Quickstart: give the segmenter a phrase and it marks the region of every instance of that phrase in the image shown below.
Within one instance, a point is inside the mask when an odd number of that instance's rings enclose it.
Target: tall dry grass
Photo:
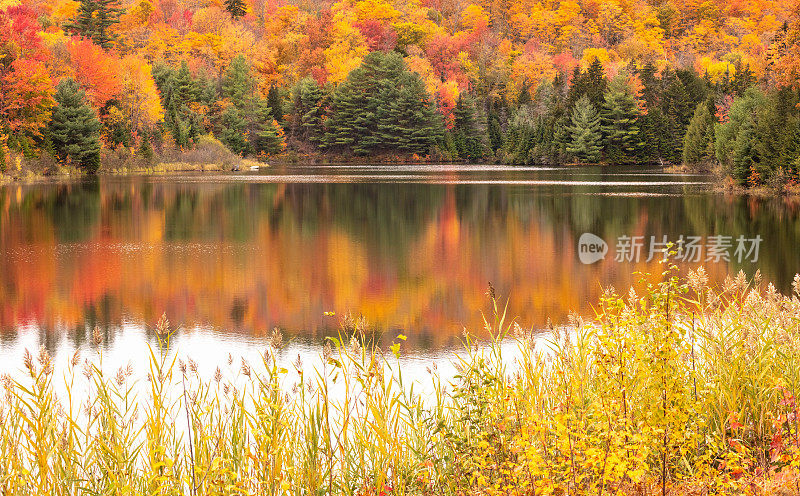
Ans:
[[[644,283],[623,295],[608,289],[599,304],[597,317],[541,336],[508,321],[499,302],[485,324],[491,339],[479,341],[465,335],[463,351],[455,358],[456,376],[446,379],[435,367],[428,370],[430,382],[421,394],[420,383],[406,380],[397,357],[402,350],[402,336],[386,351],[370,342],[360,322],[347,324],[352,334],[328,341],[322,351],[322,365],[311,369],[298,360],[289,367],[280,366],[281,335],[274,333],[258,364],[232,359],[209,380],[201,379],[196,362],[179,360],[169,347],[174,332],[164,317],[157,325],[145,387],[135,381],[129,368],[107,376],[101,351],[89,359],[75,355],[64,373],[66,397],[57,397],[54,386],[57,375],[46,351],[22,357],[26,375],[4,377],[5,397],[0,415],[0,488],[3,495],[44,494],[257,495],[520,494],[800,494],[800,428],[796,400],[800,379],[800,276],[796,277],[792,296],[783,296],[757,278],[749,281],[741,274],[717,289],[710,287],[702,269],[680,279],[669,266],[657,283]],[[81,381],[90,385],[80,399],[71,396]],[[503,354],[512,339],[518,351]],[[98,349],[103,336],[93,337]]]

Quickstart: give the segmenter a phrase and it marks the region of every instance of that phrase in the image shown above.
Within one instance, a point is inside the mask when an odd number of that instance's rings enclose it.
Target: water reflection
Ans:
[[[648,175],[638,171],[523,169],[414,166],[398,172],[387,167],[348,167],[334,168],[295,167],[249,175],[189,175],[176,178],[108,178],[68,184],[45,184],[0,188],[0,325],[3,341],[13,340],[22,326],[37,331],[45,343],[53,344],[66,333],[77,345],[87,339],[87,330],[99,324],[111,342],[123,325],[153,324],[164,311],[174,323],[255,338],[277,326],[313,342],[336,329],[339,317],[325,317],[325,311],[360,314],[390,337],[403,329],[412,347],[437,349],[455,344],[463,328],[481,328],[481,310],[489,310],[485,293],[490,280],[501,296],[509,296],[509,312],[526,326],[544,326],[548,318],[560,323],[571,310],[588,313],[606,284],[625,289],[635,280],[634,271],[660,271],[658,263],[619,264],[611,257],[590,267],[579,262],[575,245],[582,232],[591,232],[611,241],[619,236],[741,235],[764,238],[758,264],[725,263],[706,265],[715,282],[742,268],[750,274],[757,267],[782,290],[788,290],[794,273],[800,271],[800,224],[797,202],[727,197],[703,191],[703,176]]]

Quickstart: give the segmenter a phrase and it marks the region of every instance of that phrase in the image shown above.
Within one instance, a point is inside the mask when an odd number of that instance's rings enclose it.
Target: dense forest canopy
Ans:
[[[211,135],[238,155],[263,157],[284,152],[355,154],[398,153],[523,164],[585,162],[717,165],[742,184],[796,180],[800,163],[800,120],[797,106],[800,71],[800,1],[665,0],[515,0],[292,0],[0,0],[0,166],[7,170],[21,157],[34,158],[47,154],[63,162],[94,171],[105,150],[123,149],[149,159],[166,146],[186,148]],[[76,141],[101,144],[76,154],[60,136],[66,129],[91,135]],[[74,114],[81,122],[64,122]],[[75,108],[58,110],[66,102]]]

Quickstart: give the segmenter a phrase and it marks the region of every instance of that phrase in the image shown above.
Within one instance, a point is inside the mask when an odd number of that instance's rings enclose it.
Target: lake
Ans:
[[[360,316],[387,342],[403,332],[409,353],[433,357],[457,347],[464,328],[480,332],[483,312],[489,312],[488,284],[521,325],[538,329],[565,322],[570,311],[589,316],[604,288],[611,285],[623,292],[644,273],[660,273],[660,241],[695,238],[696,252],[680,263],[682,270],[702,265],[717,284],[742,269],[750,276],[757,268],[782,291],[789,291],[793,275],[800,271],[800,201],[745,198],[714,193],[710,177],[636,168],[530,168],[487,166],[295,166],[243,173],[120,177],[106,176],[91,180],[13,185],[0,188],[0,362],[3,368],[26,347],[33,349],[42,343],[58,354],[86,344],[95,325],[103,331],[109,352],[123,359],[144,340],[163,311],[182,331],[182,346],[203,355],[247,351],[277,327],[300,348],[313,351],[326,335],[335,335],[343,315]],[[581,252],[578,241],[588,232],[601,241]],[[605,241],[606,256],[589,264],[582,256],[600,255]]]

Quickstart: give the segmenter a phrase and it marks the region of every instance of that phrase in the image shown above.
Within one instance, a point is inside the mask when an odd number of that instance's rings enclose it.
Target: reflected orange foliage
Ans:
[[[25,188],[20,197],[0,190],[0,328],[7,330],[32,322],[46,329],[76,329],[94,317],[114,326],[124,321],[153,322],[165,311],[172,321],[185,326],[204,325],[231,332],[262,333],[276,326],[312,337],[336,327],[337,320],[323,316],[326,311],[362,313],[377,329],[410,329],[409,337],[435,347],[457,340],[463,327],[481,329],[481,309],[489,310],[485,293],[490,281],[521,324],[542,327],[550,320],[563,323],[569,311],[591,312],[590,302],[597,301],[605,285],[627,288],[635,279],[634,271],[661,273],[657,260],[629,265],[614,262],[612,245],[608,259],[590,267],[580,264],[576,251],[577,236],[563,224],[551,224],[545,215],[517,210],[491,210],[474,219],[459,201],[456,186],[442,187],[442,196],[420,215],[417,230],[396,239],[378,240],[360,224],[346,225],[337,220],[333,197],[303,197],[288,185],[248,185],[246,192],[227,185],[177,186],[163,183],[121,184],[107,181],[96,194],[81,198],[82,210],[71,209],[72,222],[46,210],[66,194],[82,195],[76,191]],[[260,210],[243,214],[226,213],[221,203],[231,195],[257,199]],[[642,207],[626,235],[651,235],[654,221]],[[730,270],[727,264],[711,264],[707,268],[712,280],[721,281]],[[316,213],[306,212],[317,199],[324,208]]]

